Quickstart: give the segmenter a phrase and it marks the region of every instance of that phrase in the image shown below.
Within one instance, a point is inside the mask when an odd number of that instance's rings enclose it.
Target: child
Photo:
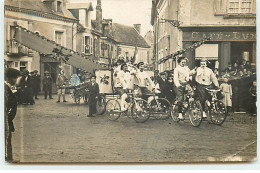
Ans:
[[[231,109],[232,105],[232,89],[231,85],[227,83],[228,81],[228,79],[226,78],[224,78],[224,83],[221,84],[220,87],[224,95],[223,101],[227,109],[228,114]]]

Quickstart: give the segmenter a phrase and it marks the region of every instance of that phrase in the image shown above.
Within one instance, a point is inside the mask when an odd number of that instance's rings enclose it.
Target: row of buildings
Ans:
[[[206,38],[210,37],[210,41],[208,41],[200,47],[186,51],[184,55],[189,59],[188,64],[190,68],[192,68],[198,65],[199,59],[206,57],[210,62],[209,66],[215,69],[215,64],[218,60],[220,70],[224,70],[228,65],[228,63],[241,62],[244,58],[253,65],[256,65],[256,0],[152,0],[151,21],[153,28],[154,43],[153,48],[154,61],[157,61],[174,53],[180,50],[189,48],[195,43]],[[176,61],[170,59],[165,62],[157,65],[155,67],[162,71],[170,70],[176,67]]]
[[[118,55],[123,54],[126,61],[134,60],[137,63],[142,61],[148,64],[149,62],[150,47],[145,40],[140,34],[141,24],[136,24],[133,26],[128,26],[116,23],[113,23],[112,19],[104,19],[102,13],[101,0],[97,0],[97,5],[95,9],[96,15],[95,20],[93,17],[94,8],[91,2],[77,3],[66,0],[5,0],[5,29],[5,65],[22,71],[26,69],[30,71],[38,70],[42,79],[45,71],[49,71],[54,81],[61,68],[63,68],[67,77],[70,77],[72,73],[77,73],[77,68],[70,66],[50,57],[43,55],[13,41],[13,37],[16,25],[18,25],[28,30],[45,37],[50,40],[55,42],[60,45],[80,53],[84,56],[100,63],[111,65],[117,60]]]

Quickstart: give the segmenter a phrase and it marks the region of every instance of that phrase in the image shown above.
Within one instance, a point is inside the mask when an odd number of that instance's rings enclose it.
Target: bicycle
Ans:
[[[151,94],[148,95],[153,97],[153,99],[150,103],[151,113],[151,117],[155,117],[153,118],[160,120],[158,119],[164,120],[170,117],[172,111],[172,107],[170,103],[167,99],[163,98],[158,98],[155,93]]]
[[[137,97],[137,92],[136,94],[134,90],[134,93],[127,93],[128,97],[127,98],[129,101],[126,111],[121,111],[121,107],[119,102],[118,99],[120,99],[120,96],[117,96],[115,100],[114,98],[108,100],[106,103],[106,115],[107,115],[109,120],[114,121],[116,121],[121,115],[123,113],[127,116],[129,117],[127,113],[131,108],[131,117],[138,123],[143,123],[149,119],[150,115],[150,107],[147,101],[143,99]]]
[[[221,89],[210,89],[206,88],[206,89],[211,96],[211,101],[207,100],[206,99],[205,106],[205,113],[206,111],[210,118],[210,121],[214,124],[218,125],[222,125],[225,121],[227,117],[227,111],[225,106],[223,102],[217,98],[217,93],[221,91]]]
[[[194,94],[194,90],[190,87],[191,86],[186,84],[185,86],[182,86],[184,91],[183,94],[183,96],[182,113],[184,116],[187,112],[188,113],[189,119],[192,125],[196,127],[197,127],[201,124],[203,115],[202,108],[200,101],[197,99],[195,100],[193,96]],[[178,117],[178,108],[177,101],[174,101],[172,108],[172,113],[170,114],[173,120],[173,121],[178,122],[181,120]]]

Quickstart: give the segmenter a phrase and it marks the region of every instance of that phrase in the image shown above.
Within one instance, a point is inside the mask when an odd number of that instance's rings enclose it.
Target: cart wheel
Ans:
[[[75,96],[75,100],[74,100],[76,104],[80,104],[80,97]]]
[[[121,113],[121,109],[120,105],[118,101],[113,99],[111,99],[107,101],[106,104],[105,109],[106,107],[105,111],[106,115],[107,116],[109,120],[114,121],[118,119],[120,117]]]
[[[105,105],[106,107],[105,99],[102,95],[100,98],[99,96],[97,103],[96,104],[97,114],[99,115],[103,115],[105,111]]]

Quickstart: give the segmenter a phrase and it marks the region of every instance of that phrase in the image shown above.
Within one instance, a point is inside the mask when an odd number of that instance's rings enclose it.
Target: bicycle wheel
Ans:
[[[100,98],[99,96],[97,103],[96,104],[97,114],[100,115],[104,114],[105,110],[106,102],[105,104],[105,99],[102,95]]]
[[[136,99],[133,101],[133,105],[131,109],[131,114],[134,120],[138,123],[143,123],[149,119],[150,115],[150,106],[147,101],[146,101],[142,99]]]
[[[170,115],[172,111],[171,109],[172,109],[170,102],[166,99],[162,98],[160,98],[152,100],[150,104],[151,110],[151,116],[152,116],[156,119],[160,119],[164,120],[168,118],[169,118]]]
[[[173,120],[173,121],[178,122],[181,120],[178,118],[178,108],[177,104],[174,103],[177,101],[174,101],[172,106],[170,115]]]
[[[199,100],[195,100],[197,101],[191,101],[189,104],[189,110],[188,112],[190,121],[193,126],[197,127],[201,124],[202,120],[203,112],[202,113],[202,108],[201,104]]]
[[[105,111],[107,116],[109,120],[114,121],[118,119],[120,117],[121,113],[121,109],[120,105],[118,101],[113,99],[111,99],[107,101],[106,104],[105,109],[106,107]]]
[[[219,100],[216,100],[212,103],[211,104],[209,108],[209,113],[210,119],[212,123],[218,125],[222,125],[226,119],[227,115],[227,112],[225,106],[223,102]]]

